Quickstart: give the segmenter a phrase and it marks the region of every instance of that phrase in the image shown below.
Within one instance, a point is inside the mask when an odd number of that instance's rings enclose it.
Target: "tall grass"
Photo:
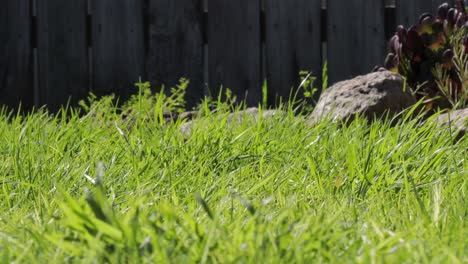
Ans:
[[[181,96],[150,95],[145,85],[140,84],[140,92],[120,108],[110,96],[99,100],[93,97],[79,109],[66,109],[53,116],[43,110],[23,116],[1,112],[0,121],[0,258],[3,263],[62,263],[66,262],[89,263],[109,262],[134,263],[142,262],[157,263],[308,263],[323,262],[340,263],[468,263],[467,191],[468,145],[466,138],[455,144],[450,130],[437,128],[434,123],[405,118],[396,125],[384,120],[369,124],[358,118],[346,127],[326,121],[311,127],[288,106],[272,118],[262,118],[261,109],[257,117],[245,115],[242,121],[228,121],[228,111],[242,112],[243,108],[229,102],[205,100],[199,109],[201,113],[188,136],[180,131],[183,120],[166,121],[162,116],[165,111],[180,109]],[[177,94],[185,89],[182,85],[173,91]]]

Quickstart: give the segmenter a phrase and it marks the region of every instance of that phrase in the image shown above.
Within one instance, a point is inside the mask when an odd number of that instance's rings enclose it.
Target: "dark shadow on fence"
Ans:
[[[328,0],[325,8],[321,0],[237,0],[68,0],[28,1],[4,0],[0,16],[0,103],[14,108],[21,102],[24,108],[46,105],[53,111],[71,99],[70,103],[75,104],[90,92],[100,95],[114,93],[124,98],[137,91],[133,84],[140,79],[150,81],[154,90],[159,90],[162,85],[169,87],[176,85],[182,76],[191,80],[187,97],[189,106],[193,106],[208,94],[217,95],[221,86],[231,89],[239,99],[245,99],[249,105],[255,105],[262,100],[261,84],[268,79],[269,104],[275,104],[280,97],[287,100],[292,88],[298,87],[300,71],[311,71],[319,78],[324,60],[328,61],[329,83],[368,72],[383,61],[387,41],[391,36],[396,24],[413,23],[419,13],[436,8],[442,1],[414,0],[410,1],[396,0],[395,6],[385,6],[384,1],[350,0]]]

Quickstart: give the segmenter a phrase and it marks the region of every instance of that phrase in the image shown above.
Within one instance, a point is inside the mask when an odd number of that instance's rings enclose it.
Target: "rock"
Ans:
[[[389,71],[379,71],[337,83],[324,91],[308,121],[311,125],[330,115],[334,121],[351,121],[357,113],[371,121],[376,117],[383,117],[387,112],[391,115],[397,114],[403,110],[414,105],[416,100],[409,90],[404,91],[404,83],[403,78],[399,75]]]
[[[196,111],[189,111],[181,113],[167,111],[163,113],[163,117],[166,123],[174,122],[175,120],[180,119],[194,119],[196,116],[197,118],[198,112]]]
[[[242,123],[244,119],[244,118],[249,117],[247,118],[252,118],[256,121],[258,121],[258,108],[249,108],[242,111],[237,112],[229,114],[227,118],[227,122],[230,123],[237,122]],[[196,120],[189,121],[181,125],[180,130],[185,136],[189,136],[191,133],[192,127],[198,123],[199,122],[206,122],[205,120],[195,119]],[[262,112],[262,116],[264,119],[272,117],[276,115],[284,114],[284,112],[280,110],[263,110]]]
[[[191,120],[197,117],[199,113],[197,112],[199,111],[187,111],[189,112],[184,112],[179,115],[179,118],[182,119],[187,119]]]
[[[243,111],[241,111],[229,114],[228,118],[228,122],[237,121],[240,123],[243,122],[244,118],[247,117],[251,117],[255,119],[255,121],[258,121],[258,117],[259,109],[255,107],[251,107],[253,108],[248,108]],[[272,117],[279,114],[282,114],[282,111],[278,110],[262,110],[262,118],[267,118]]]
[[[466,109],[456,110],[452,111],[448,113],[442,114],[437,117],[437,122],[439,126],[444,127],[449,127],[454,130],[453,131],[455,136],[456,134],[456,140],[460,139],[467,133],[468,129],[468,108],[464,108]]]

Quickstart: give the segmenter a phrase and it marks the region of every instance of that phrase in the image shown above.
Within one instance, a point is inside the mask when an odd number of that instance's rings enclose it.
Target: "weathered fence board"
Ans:
[[[164,84],[167,89],[176,85],[181,77],[187,78],[191,81],[187,91],[187,101],[190,106],[200,101],[203,95],[204,78],[203,73],[203,8],[201,0],[150,0],[149,11],[150,16],[149,23],[149,48],[147,66],[147,71],[148,80],[152,82],[152,87],[160,88]]]
[[[92,78],[93,82],[92,91],[98,94],[107,94],[112,92],[125,98],[130,94],[135,93],[136,89],[134,85],[140,77],[145,80],[145,72],[144,67],[145,61],[143,25],[144,17],[142,0],[91,0],[92,30],[92,51],[93,49],[92,62],[93,67]]]
[[[291,88],[297,87],[299,80],[299,72],[303,70],[308,71],[312,71],[314,76],[320,76],[321,70],[321,23],[321,0],[292,0],[288,1],[280,0],[267,0],[265,4],[266,64],[267,75],[270,94],[270,103],[275,103],[275,97],[280,96],[287,100],[291,92]]]
[[[84,0],[48,0],[48,1],[37,1],[38,44],[38,65],[39,105],[47,104],[49,108],[53,110],[58,108],[61,104],[65,104],[70,97],[74,101],[86,95],[88,75],[87,64],[86,27],[86,4]]]
[[[11,107],[15,107],[21,102],[24,107],[28,108],[32,106],[33,102],[33,86],[31,40],[30,41],[31,26],[30,19],[31,15],[29,11],[30,10],[29,1],[7,0],[2,5],[0,12],[0,103],[0,107],[5,104]]]
[[[374,66],[382,63],[386,45],[385,41],[384,22],[384,5],[383,1],[354,0],[356,1],[328,0],[328,45],[327,50],[328,56],[328,72],[331,83],[371,71]]]
[[[250,0],[208,0],[208,10],[209,14],[208,27],[209,65],[209,85],[212,95],[216,96],[221,86],[225,88],[230,88],[237,97],[241,100],[247,95],[246,100],[248,104],[253,105],[261,99],[261,53],[260,30],[260,1]]]

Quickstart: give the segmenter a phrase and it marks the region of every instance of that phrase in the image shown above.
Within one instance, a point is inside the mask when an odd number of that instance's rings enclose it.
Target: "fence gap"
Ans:
[[[86,31],[87,53],[87,64],[88,68],[87,77],[87,89],[88,93],[90,92],[94,92],[93,89],[93,41],[92,26],[93,20],[91,6],[91,1],[94,1],[92,0],[86,0]]]
[[[209,15],[208,4],[208,0],[203,0],[203,22],[202,26],[203,32],[203,82],[203,97],[208,96],[210,92],[208,82],[209,84],[209,55],[208,34],[208,23]]]
[[[321,0],[321,8],[320,21],[321,21],[320,25],[321,31],[320,35],[321,43],[320,41],[321,47],[321,68],[320,77],[323,77],[322,76],[323,68],[328,61],[327,60],[327,43],[328,39],[327,32],[328,18],[327,5],[327,1],[325,0]],[[323,90],[324,89],[328,87],[322,87],[323,85],[323,80],[320,78],[321,81],[320,86]]]
[[[31,11],[31,36],[32,58],[32,65],[33,87],[33,104],[36,109],[40,108],[39,95],[39,82],[38,77],[39,71],[37,46],[38,48],[38,35],[37,12],[37,0],[30,0],[31,7],[30,5]]]
[[[396,10],[395,6],[391,6],[391,5],[385,7],[385,14],[384,12],[385,18],[385,37],[387,41],[393,36],[397,26],[397,23]]]
[[[261,55],[260,64],[261,70],[260,74],[261,74],[262,89],[264,82],[266,82],[269,87],[270,85],[267,81],[267,74],[268,76],[267,70],[268,66],[267,66],[266,33],[266,23],[265,4],[266,6],[265,0],[260,0],[260,40],[261,44],[260,49],[260,57]],[[263,96],[266,96],[267,98],[267,103],[271,95],[270,93],[263,95],[263,89],[262,91],[262,96],[261,100],[263,103]]]

